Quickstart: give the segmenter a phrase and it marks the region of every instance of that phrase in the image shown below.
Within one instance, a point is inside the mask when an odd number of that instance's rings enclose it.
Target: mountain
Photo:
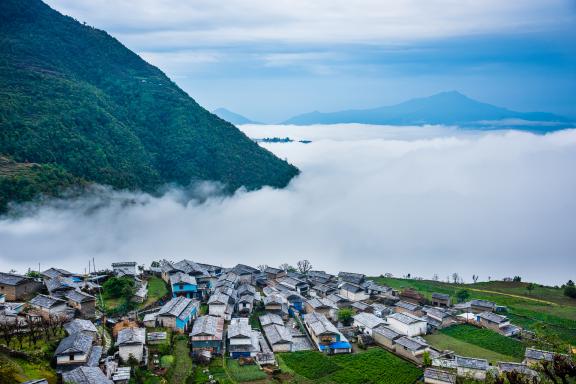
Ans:
[[[413,99],[396,105],[362,110],[349,110],[329,113],[313,112],[296,116],[284,122],[284,124],[305,125],[320,124],[356,123],[383,125],[410,125],[433,124],[457,124],[470,127],[489,128],[502,127],[502,121],[530,130],[551,130],[557,127],[563,127],[570,122],[565,118],[553,114],[537,112],[527,113],[518,112],[476,101],[456,91],[444,92],[429,97]]]
[[[256,144],[234,126],[204,109],[157,68],[149,64],[105,32],[82,24],[57,12],[39,0],[1,0],[0,6],[0,135],[0,210],[5,209],[7,202],[27,200],[42,192],[53,194],[65,187],[95,183],[110,185],[117,188],[154,192],[165,183],[186,185],[195,180],[210,180],[224,183],[230,191],[242,186],[253,189],[266,185],[282,188],[298,173],[297,169]]]
[[[250,119],[246,117],[231,111],[225,108],[219,108],[211,112],[216,115],[222,119],[227,121],[235,125],[250,124],[261,124]]]

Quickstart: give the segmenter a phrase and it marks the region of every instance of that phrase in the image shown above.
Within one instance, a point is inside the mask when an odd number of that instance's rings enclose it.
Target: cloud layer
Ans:
[[[469,281],[474,273],[485,279],[521,274],[526,279],[555,284],[574,277],[576,242],[573,231],[576,226],[576,182],[573,171],[576,160],[576,129],[542,136],[516,132],[464,133],[453,128],[433,127],[384,127],[346,125],[303,127],[267,126],[242,126],[251,137],[287,136],[315,140],[310,144],[266,144],[267,148],[296,164],[304,172],[284,190],[265,189],[249,193],[241,191],[229,198],[214,195],[204,187],[191,194],[199,198],[186,203],[190,193],[173,189],[159,199],[140,194],[100,192],[80,200],[53,203],[42,208],[29,210],[23,218],[0,220],[0,270],[53,265],[82,271],[93,256],[98,267],[117,260],[135,260],[142,263],[161,258],[175,259],[186,258],[227,266],[239,263],[277,265],[306,258],[316,267],[331,271],[348,270],[374,274],[386,273],[444,277],[456,271]]]

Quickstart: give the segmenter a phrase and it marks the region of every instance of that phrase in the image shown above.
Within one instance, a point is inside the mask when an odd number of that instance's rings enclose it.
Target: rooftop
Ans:
[[[122,345],[137,344],[145,344],[146,338],[146,332],[145,328],[125,328],[120,330],[118,334],[116,344],[114,344],[118,346]]]
[[[195,320],[192,330],[190,333],[190,337],[204,336],[208,336],[220,340],[222,339],[224,326],[224,319],[220,317],[206,316],[201,316]]]
[[[51,308],[56,305],[61,305],[66,303],[65,301],[54,297],[41,294],[40,294],[35,297],[29,301],[30,305],[48,309]]]
[[[488,364],[487,360],[483,359],[479,359],[467,357],[455,356],[455,360],[457,367],[462,368],[480,370],[487,370],[488,368]]]
[[[64,323],[64,328],[69,335],[80,332],[92,332],[97,333],[97,328],[91,321],[82,319],[75,319],[65,324]]]
[[[74,353],[81,353],[85,354],[89,352],[92,346],[93,341],[93,337],[84,333],[75,333],[63,339],[59,344],[54,354],[55,356],[60,355]]]
[[[395,313],[393,314],[388,316],[387,319],[394,319],[404,324],[410,325],[418,322],[422,322],[425,321],[424,319],[417,317],[407,313]]]
[[[362,312],[353,316],[355,322],[357,322],[361,324],[370,329],[375,328],[378,326],[386,323],[383,319],[373,314],[364,312]]]

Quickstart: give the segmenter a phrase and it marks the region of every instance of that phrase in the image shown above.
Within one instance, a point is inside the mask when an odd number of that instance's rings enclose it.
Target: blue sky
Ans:
[[[569,0],[526,0],[510,2],[491,0],[476,1],[438,0],[360,0],[356,1],[294,0],[229,0],[224,2],[164,0],[48,0],[54,8],[79,20],[107,31],[144,58],[159,67],[201,104],[209,109],[224,107],[262,122],[278,122],[297,114],[314,110],[329,111],[352,108],[366,108],[396,103],[412,98],[449,90],[458,90],[476,99],[522,111],[546,111],[576,117],[576,20],[576,3]]]

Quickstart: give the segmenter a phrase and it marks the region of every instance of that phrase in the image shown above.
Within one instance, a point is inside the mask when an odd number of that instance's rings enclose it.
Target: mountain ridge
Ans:
[[[256,144],[234,126],[205,110],[157,68],[146,62],[104,31],[81,24],[72,18],[62,15],[39,0],[3,0],[0,4],[0,90],[0,155],[6,159],[4,164],[20,164],[18,173],[0,173],[0,212],[11,201],[24,201],[41,193],[55,194],[58,186],[76,185],[77,181],[104,184],[120,189],[139,190],[154,193],[164,184],[173,183],[184,186],[195,180],[221,181],[230,192],[242,186],[254,190],[265,185],[282,188],[298,173],[297,169]],[[35,174],[29,177],[26,172],[33,169]],[[48,184],[41,184],[44,175]],[[35,163],[40,167],[25,167]]]
[[[480,127],[489,127],[491,122],[509,119],[523,120],[533,124],[525,124],[534,130],[541,129],[550,129],[550,125],[544,125],[540,127],[535,127],[533,122],[554,122],[561,126],[571,122],[568,118],[545,112],[518,112],[508,109],[477,101],[468,97],[457,91],[449,91],[435,94],[431,96],[411,99],[395,105],[364,109],[353,109],[326,113],[315,111],[295,116],[283,122],[283,124],[300,125],[323,124],[357,123],[383,125],[410,125],[433,124],[461,124],[465,126]]]
[[[219,107],[211,112],[216,115],[222,119],[227,121],[235,125],[250,124],[262,124],[262,123],[255,121],[244,116],[223,107]]]

